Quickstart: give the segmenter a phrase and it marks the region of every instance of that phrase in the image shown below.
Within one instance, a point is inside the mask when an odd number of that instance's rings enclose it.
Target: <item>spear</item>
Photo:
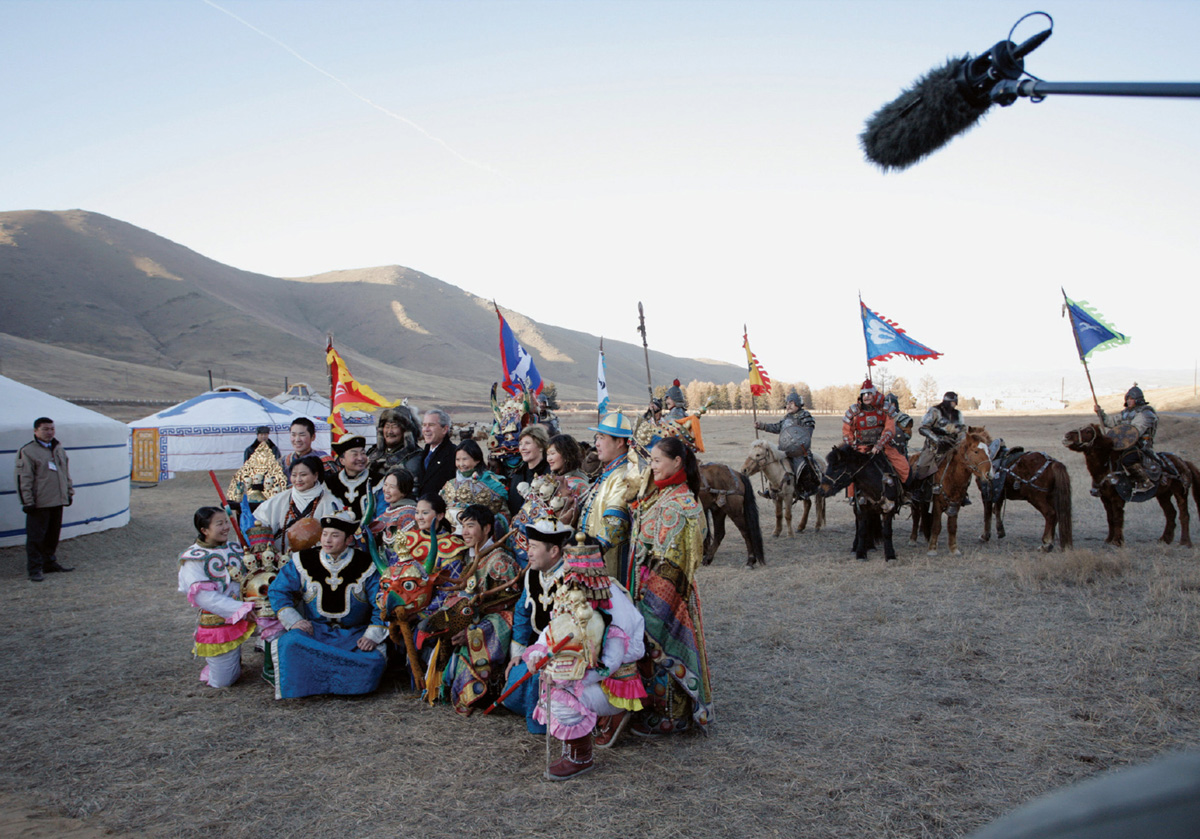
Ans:
[[[550,649],[550,654],[543,658],[534,668],[528,669],[525,674],[484,711],[485,715],[489,714],[497,707],[522,684],[546,666],[554,655],[560,651],[570,640],[574,639],[574,634],[569,634]]]
[[[639,320],[638,330],[642,337],[647,376],[647,383],[650,400],[653,401],[654,396],[648,351],[648,345],[643,306],[639,300],[638,304]]]
[[[249,551],[249,544],[240,527],[237,518],[233,513],[230,502],[227,499],[214,471],[209,470],[209,475],[215,488],[223,509],[226,514],[239,541],[245,550]]]

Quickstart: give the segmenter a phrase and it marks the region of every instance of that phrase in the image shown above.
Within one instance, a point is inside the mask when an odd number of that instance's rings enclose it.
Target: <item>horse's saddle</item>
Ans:
[[[803,456],[791,456],[795,469],[793,476],[797,497],[803,498],[814,493],[818,489],[821,478],[821,473],[810,451],[809,453]]]

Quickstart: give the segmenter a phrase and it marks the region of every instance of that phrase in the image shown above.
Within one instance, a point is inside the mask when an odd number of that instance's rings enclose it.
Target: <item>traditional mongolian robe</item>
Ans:
[[[242,601],[241,582],[245,572],[242,548],[236,544],[210,545],[198,540],[179,556],[178,589],[199,612],[199,624],[194,635],[193,654],[207,658],[207,664],[200,672],[200,679],[213,687],[228,687],[240,676],[240,647],[253,633],[255,625],[252,615],[254,604]]]
[[[523,588],[514,610],[510,656],[514,663],[505,685],[505,691],[514,686],[528,671],[528,667],[521,657],[525,651],[549,625],[554,595],[567,569],[565,560],[548,572],[539,572],[532,569],[526,569]],[[545,724],[534,719],[534,714],[539,698],[539,677],[535,674],[508,696],[503,703],[505,707],[526,717],[527,727],[531,733],[545,733]]]
[[[367,500],[371,492],[369,477],[369,470],[365,469],[353,478],[347,476],[344,469],[326,478],[327,490],[341,505],[353,519],[357,523],[361,523],[366,509]]]
[[[471,504],[478,504],[485,506],[495,515],[494,532],[497,537],[501,537],[507,532],[508,526],[507,489],[503,481],[492,472],[481,469],[469,475],[457,472],[452,480],[446,482],[440,492],[441,497],[446,503],[448,510],[448,518],[457,526],[457,513]]]
[[[555,491],[554,495],[548,499],[539,491],[540,487],[547,486],[546,481],[557,478],[549,473],[535,479],[535,486],[514,518],[508,533],[508,547],[522,569],[527,565],[528,542],[524,529],[538,520],[546,518],[559,519],[561,508],[556,509],[550,505],[561,494],[563,504],[577,507],[588,490],[588,481],[581,473],[576,472],[563,476],[563,486]]]
[[[629,589],[632,583],[632,570],[629,558],[630,513],[626,497],[627,489],[636,487],[640,477],[638,470],[625,454],[605,466],[601,474],[582,499],[579,528],[598,541],[603,551],[606,574]]]
[[[370,652],[357,649],[357,641],[364,637],[381,645],[387,633],[375,607],[379,586],[379,575],[368,553],[352,548],[333,558],[318,548],[293,553],[269,588],[269,602],[288,631],[271,643],[277,699],[323,694],[363,694],[375,691],[387,663],[382,645]],[[300,620],[311,621],[313,635],[292,627]]]
[[[271,528],[272,536],[278,552],[284,554],[290,552],[290,548],[286,543],[286,531],[293,524],[302,518],[310,517],[318,520],[325,516],[334,514],[342,510],[342,505],[321,483],[312,488],[302,492],[294,488],[279,493],[269,498],[255,509],[254,517],[257,522]]]
[[[713,717],[712,695],[700,603],[693,576],[703,557],[705,519],[701,505],[685,484],[668,482],[640,500],[632,543],[638,578],[635,600],[645,620],[647,655],[653,671],[647,683],[650,711],[643,722],[653,731],[664,733],[683,730],[693,725],[705,732]]]

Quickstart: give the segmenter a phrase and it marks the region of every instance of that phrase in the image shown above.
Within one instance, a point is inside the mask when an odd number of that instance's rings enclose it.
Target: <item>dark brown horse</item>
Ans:
[[[1099,485],[1099,496],[1106,513],[1108,533],[1104,543],[1119,546],[1124,544],[1123,530],[1125,501],[1112,481],[1104,479],[1120,468],[1118,453],[1102,427],[1096,424],[1091,424],[1067,432],[1062,443],[1069,449],[1083,454],[1087,468],[1095,484]],[[1165,527],[1159,541],[1167,545],[1173,542],[1178,509],[1181,547],[1191,547],[1190,530],[1190,517],[1187,505],[1188,490],[1192,490],[1198,511],[1200,511],[1200,490],[1196,486],[1200,473],[1195,465],[1172,453],[1157,453],[1169,468],[1164,468],[1153,496],[1159,503],[1165,518]],[[1149,496],[1142,498],[1134,496],[1132,500],[1148,500]]]
[[[1026,452],[1015,457],[1002,457],[999,462],[993,460],[993,476],[991,481],[979,480],[984,510],[984,531],[980,538],[984,542],[990,541],[992,516],[995,515],[997,538],[1005,538],[1003,512],[1005,500],[1026,500],[1044,516],[1044,529],[1042,537],[1042,551],[1053,551],[1055,530],[1057,530],[1060,548],[1066,550],[1073,546],[1071,487],[1069,474],[1064,464],[1042,452]]]
[[[764,546],[757,505],[751,482],[747,476],[723,464],[705,463],[700,465],[701,489],[699,500],[711,523],[705,540],[703,564],[707,565],[711,563],[725,535],[726,518],[731,518],[744,538],[747,550],[747,565],[765,564]]]

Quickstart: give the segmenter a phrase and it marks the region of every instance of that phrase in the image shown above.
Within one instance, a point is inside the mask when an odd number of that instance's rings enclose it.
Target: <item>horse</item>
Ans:
[[[773,537],[780,537],[785,516],[788,538],[793,537],[792,508],[796,500],[795,479],[786,464],[786,455],[777,447],[765,440],[754,440],[741,471],[748,476],[760,473],[764,475],[771,488],[771,496],[774,500],[776,523]],[[802,516],[797,530],[802,533],[806,528],[813,503],[812,494],[804,494],[802,498],[804,507]],[[816,499],[817,516],[814,527],[818,533],[825,524],[825,499],[817,492]],[[824,463],[816,457],[818,472],[823,472]]]
[[[965,500],[972,476],[987,480],[990,473],[991,462],[987,445],[992,441],[985,428],[969,426],[963,438],[937,468],[934,474],[923,480],[932,483],[932,493],[928,508],[924,502],[914,504],[913,543],[918,529],[928,541],[927,555],[936,557],[941,528],[941,516],[945,514],[949,555],[960,556],[957,541],[957,519],[960,506]]]
[[[705,537],[703,564],[710,565],[725,535],[725,522],[727,517],[731,518],[743,536],[747,550],[747,565],[765,564],[764,546],[757,505],[752,485],[747,476],[723,464],[705,463],[699,466],[701,485],[699,500],[709,520],[708,532]]]
[[[979,541],[990,541],[992,516],[995,515],[997,539],[1005,538],[1003,512],[1005,500],[1026,500],[1044,516],[1044,528],[1041,545],[1043,551],[1050,552],[1054,547],[1054,535],[1057,528],[1060,549],[1067,550],[1073,546],[1071,488],[1070,477],[1065,465],[1043,452],[1022,452],[1016,449],[1006,456],[1002,450],[998,460],[993,460],[993,476],[990,482],[978,478],[984,510],[984,530]]]
[[[1126,501],[1115,482],[1106,479],[1113,471],[1121,469],[1117,451],[1101,426],[1093,423],[1067,432],[1063,438],[1063,445],[1070,450],[1082,453],[1088,470],[1095,484],[1099,485],[1099,496],[1106,513],[1108,533],[1104,543],[1122,547],[1124,543],[1124,509]],[[1180,546],[1191,547],[1190,530],[1190,518],[1187,506],[1187,496],[1190,487],[1199,513],[1200,509],[1200,472],[1195,465],[1172,453],[1158,453],[1158,457],[1176,474],[1170,474],[1167,468],[1163,469],[1159,481],[1152,491],[1131,495],[1130,500],[1137,502],[1153,497],[1158,500],[1166,521],[1160,542],[1170,544],[1174,538],[1177,505],[1180,530]]]
[[[855,538],[852,548],[858,560],[866,560],[868,551],[873,548],[877,535],[882,535],[885,561],[897,559],[893,542],[893,520],[900,502],[900,485],[892,475],[883,455],[860,452],[847,444],[833,448],[826,460],[826,467],[818,490],[822,496],[827,498],[853,484],[854,488],[853,503],[855,514]]]

